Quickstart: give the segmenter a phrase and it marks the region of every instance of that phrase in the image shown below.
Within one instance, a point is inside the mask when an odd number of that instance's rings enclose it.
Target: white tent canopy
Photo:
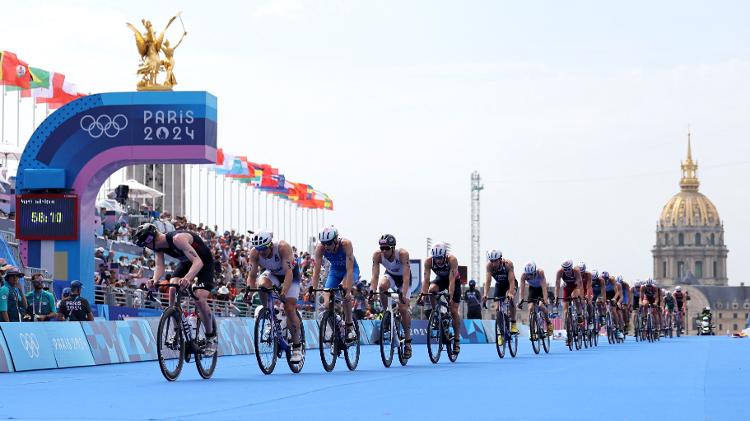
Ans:
[[[139,182],[133,179],[129,179],[123,183],[123,184],[128,186],[129,190],[128,194],[128,198],[136,200],[143,199],[153,199],[161,197],[165,194]],[[115,193],[116,192],[112,191],[106,195],[110,198],[115,198]]]

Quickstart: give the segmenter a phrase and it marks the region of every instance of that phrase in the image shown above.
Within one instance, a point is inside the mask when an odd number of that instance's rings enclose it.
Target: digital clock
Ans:
[[[78,233],[77,196],[72,194],[22,194],[16,196],[16,238],[23,240],[78,240]]]

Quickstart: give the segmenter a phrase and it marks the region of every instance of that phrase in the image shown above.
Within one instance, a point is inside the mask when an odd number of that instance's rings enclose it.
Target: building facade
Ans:
[[[663,208],[657,225],[656,242],[652,250],[653,260],[653,277],[660,286],[671,286],[681,284],[727,286],[726,262],[728,250],[724,242],[724,225],[714,204],[704,195],[698,191],[700,183],[697,177],[698,164],[692,157],[690,134],[688,134],[688,146],[687,159],[681,163],[682,176],[680,182],[680,192],[673,196]]]

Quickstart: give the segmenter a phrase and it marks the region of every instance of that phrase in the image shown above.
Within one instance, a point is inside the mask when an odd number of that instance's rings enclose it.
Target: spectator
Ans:
[[[130,238],[130,232],[125,221],[122,221],[119,227],[116,232],[117,240],[117,241],[122,242],[129,242]]]
[[[230,299],[230,291],[227,287],[226,285],[223,285],[218,288],[217,293],[216,299],[218,300],[225,301],[229,301]]]
[[[469,289],[465,291],[464,295],[464,299],[467,303],[467,314],[466,319],[481,319],[482,316],[481,311],[481,295],[478,289],[476,289],[476,280],[469,280]]]
[[[70,292],[70,296],[62,300],[60,304],[60,313],[64,319],[71,321],[94,321],[89,302],[84,298],[80,296],[82,286],[81,282],[76,280],[71,283]]]
[[[23,320],[27,306],[26,298],[18,287],[18,279],[24,275],[14,267],[6,265],[1,268],[4,273],[5,283],[0,289],[0,321],[7,322],[19,322]]]
[[[29,305],[26,312],[33,318],[33,321],[45,321],[56,320],[57,316],[56,312],[57,312],[54,295],[48,291],[43,290],[43,279],[41,274],[38,273],[33,275],[31,279],[34,290],[26,294],[26,298]]]
[[[60,305],[63,299],[68,298],[70,295],[70,289],[71,288],[67,287],[62,290],[62,296],[61,300],[58,300],[56,304],[56,306],[59,310],[60,306]],[[60,316],[58,313],[58,320]]]
[[[365,289],[365,281],[361,281],[356,284],[356,290],[354,295],[355,305],[353,313],[357,320],[363,320],[365,315],[366,303],[367,299]]]

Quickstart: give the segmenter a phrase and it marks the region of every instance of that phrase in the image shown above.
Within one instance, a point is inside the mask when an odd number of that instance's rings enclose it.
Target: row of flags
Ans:
[[[49,104],[49,108],[57,108],[85,95],[77,92],[76,86],[65,80],[65,75],[30,66],[11,52],[5,51],[0,51],[0,85],[6,85],[6,89],[10,91],[21,91],[21,97],[33,97],[37,103]]]
[[[328,195],[317,190],[308,184],[288,181],[283,174],[279,174],[279,170],[267,164],[259,164],[248,160],[246,156],[236,156],[225,152],[222,148],[218,148],[217,154],[216,173],[221,174],[228,178],[232,178],[244,183],[248,183],[254,187],[290,201],[303,208],[333,210],[333,203]]]

